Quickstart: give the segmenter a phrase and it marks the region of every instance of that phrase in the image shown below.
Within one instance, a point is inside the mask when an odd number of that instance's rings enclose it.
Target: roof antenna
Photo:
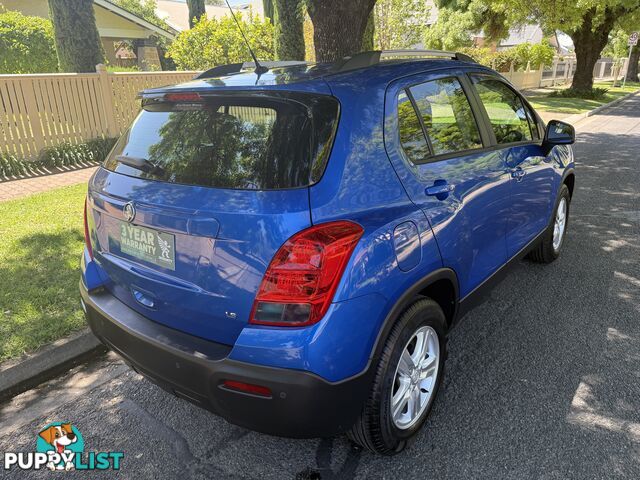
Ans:
[[[240,25],[240,24],[231,7],[228,0],[225,0],[226,3],[237,26],[251,55],[255,64],[256,68],[255,68],[254,72],[259,76],[269,71],[267,67],[262,66],[259,62],[248,41]]]

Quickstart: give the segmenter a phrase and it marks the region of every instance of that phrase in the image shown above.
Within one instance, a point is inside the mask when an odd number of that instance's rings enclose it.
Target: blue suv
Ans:
[[[443,52],[365,52],[331,64],[295,64],[264,70],[235,65],[213,68],[187,84],[143,91],[141,112],[90,181],[85,212],[86,247],[82,259],[81,298],[88,322],[95,335],[140,373],[172,393],[244,427],[271,434],[296,437],[328,436],[344,432],[363,447],[382,454],[398,453],[421,428],[443,381],[447,333],[512,263],[527,255],[531,260],[548,264],[557,258],[563,245],[574,186],[573,127],[555,120],[545,126],[528,102],[502,76],[462,55]]]

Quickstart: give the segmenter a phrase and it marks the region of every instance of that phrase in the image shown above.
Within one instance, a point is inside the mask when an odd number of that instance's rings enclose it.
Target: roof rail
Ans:
[[[255,64],[252,62],[237,63],[218,66],[205,71],[197,75],[194,79],[201,79],[225,76],[240,72],[247,69],[255,69]],[[302,65],[308,65],[308,62],[300,61],[264,61],[259,64],[270,69],[275,68]]]
[[[405,50],[394,50],[372,51],[363,52],[347,57],[335,63],[334,71],[339,72],[344,72],[376,65],[385,60],[402,59],[441,58],[476,63],[470,56],[455,52],[435,50],[417,50],[407,49]]]

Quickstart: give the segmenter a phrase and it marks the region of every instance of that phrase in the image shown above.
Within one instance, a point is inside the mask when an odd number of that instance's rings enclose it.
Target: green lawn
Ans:
[[[546,93],[539,93],[537,92],[527,96],[527,98],[536,110],[569,114],[574,114],[583,113],[598,107],[630,93],[637,91],[640,87],[640,83],[636,82],[628,82],[623,90],[620,81],[617,87],[612,88],[612,82],[599,82],[594,84],[594,87],[605,88],[609,90],[605,96],[599,100],[591,100],[576,98],[548,97]],[[565,88],[567,87],[558,87],[555,89]]]
[[[79,302],[78,284],[80,276],[79,261],[83,246],[83,203],[87,188],[84,183],[76,186],[66,187],[20,199],[0,203],[0,361],[16,357],[62,337],[85,325]]]

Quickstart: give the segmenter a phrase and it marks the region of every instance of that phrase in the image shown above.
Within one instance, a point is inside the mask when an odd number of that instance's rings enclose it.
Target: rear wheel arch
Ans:
[[[453,270],[448,268],[441,268],[431,273],[417,282],[408,289],[404,293],[391,309],[381,328],[373,350],[373,360],[378,359],[391,332],[393,327],[407,309],[411,307],[417,300],[427,297],[435,301],[442,309],[445,314],[448,329],[455,323],[459,302],[459,293],[457,276]]]

